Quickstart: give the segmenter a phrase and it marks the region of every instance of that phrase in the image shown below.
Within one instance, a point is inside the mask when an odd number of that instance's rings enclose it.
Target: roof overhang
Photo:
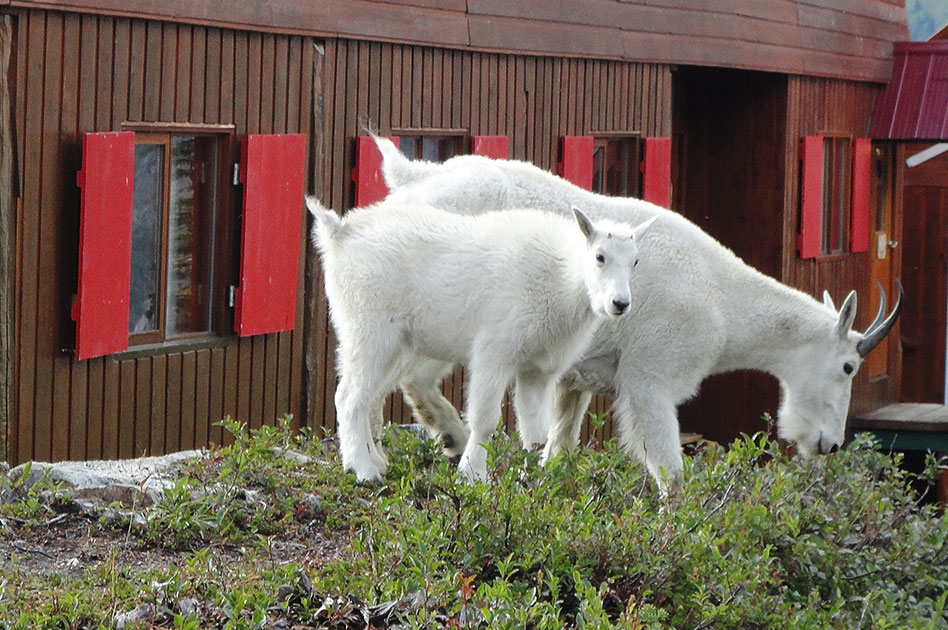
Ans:
[[[948,40],[921,42],[901,42],[895,44],[892,78],[877,102],[872,121],[870,134],[873,138],[913,140],[948,140]]]

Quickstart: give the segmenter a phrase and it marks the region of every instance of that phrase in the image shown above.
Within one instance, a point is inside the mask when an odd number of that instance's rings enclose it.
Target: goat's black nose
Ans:
[[[830,447],[829,452],[831,453],[835,453],[839,451],[839,445],[835,443]]]
[[[612,303],[616,310],[616,314],[621,314],[628,308],[630,303],[619,299],[613,299]]]

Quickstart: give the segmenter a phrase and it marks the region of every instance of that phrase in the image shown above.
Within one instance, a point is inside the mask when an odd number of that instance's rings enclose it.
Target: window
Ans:
[[[434,162],[442,162],[462,152],[461,148],[463,136],[459,134],[438,133],[426,134],[414,134],[410,131],[397,132],[400,138],[399,147],[402,153],[413,159],[421,159]]]
[[[218,259],[225,230],[218,228],[220,139],[213,135],[178,133],[137,133],[135,149],[129,318],[130,344],[158,343],[169,340],[213,334],[224,293],[219,285],[224,282]]]
[[[636,137],[616,137],[612,138],[595,138],[593,153],[593,179],[592,188],[594,192],[612,196],[641,197],[641,191],[639,165],[641,161],[640,150],[640,140]]]
[[[828,255],[844,253],[848,240],[848,234],[851,180],[851,139],[847,137],[827,137],[823,139],[822,230],[821,253]]]
[[[229,125],[192,127],[163,124],[127,123],[128,129],[117,132],[84,132],[81,167],[76,182],[81,190],[77,289],[70,311],[75,324],[75,357],[81,360],[122,352],[130,346],[215,337],[234,332],[243,337],[291,330],[295,327],[306,156],[305,134],[248,134],[240,140],[240,163],[233,183],[228,178],[234,128]],[[239,186],[242,199],[239,213],[228,202],[230,186]]]
[[[801,258],[813,258],[861,252],[868,250],[869,214],[869,191],[871,175],[871,139],[818,135],[804,137],[801,142],[800,197],[798,248]]]

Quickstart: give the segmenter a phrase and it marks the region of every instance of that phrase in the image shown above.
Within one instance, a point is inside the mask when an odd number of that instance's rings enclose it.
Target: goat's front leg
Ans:
[[[487,477],[486,452],[485,446],[500,420],[500,407],[507,384],[510,379],[508,372],[498,368],[494,361],[479,361],[475,359],[469,365],[469,379],[465,415],[470,431],[470,436],[462,453],[458,467],[460,472],[469,479],[485,481]]]
[[[619,440],[624,449],[644,463],[649,473],[657,482],[665,495],[680,483],[683,467],[678,424],[675,406],[668,398],[656,393],[661,391],[656,384],[638,379],[635,388],[623,387],[617,393],[614,408],[619,431]]]

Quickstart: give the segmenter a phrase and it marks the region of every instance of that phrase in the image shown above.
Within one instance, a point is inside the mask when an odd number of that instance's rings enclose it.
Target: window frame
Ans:
[[[603,133],[593,133],[593,147],[592,164],[593,174],[592,191],[608,196],[619,196],[641,198],[643,187],[643,176],[641,167],[645,153],[644,140],[640,133]],[[623,192],[614,192],[607,190],[607,171],[606,167],[610,143],[615,146],[620,143],[629,145],[628,177],[629,189]],[[602,151],[602,167],[599,172],[600,177],[598,183],[596,178],[597,170],[597,151]],[[597,184],[601,184],[601,188],[597,191]]]
[[[129,330],[128,351],[137,351],[147,348],[175,347],[210,341],[234,335],[232,322],[232,306],[230,302],[230,291],[237,275],[236,244],[239,240],[237,212],[233,210],[231,200],[231,166],[234,162],[235,130],[234,125],[200,125],[157,123],[127,123],[122,125],[123,130],[135,132],[135,144],[162,144],[165,148],[163,162],[164,177],[162,195],[160,282],[159,319],[158,330],[136,333]],[[214,257],[208,263],[212,286],[208,298],[210,302],[210,319],[207,331],[179,333],[169,337],[167,331],[167,316],[168,230],[170,218],[170,182],[171,138],[177,136],[209,137],[215,140],[217,149],[216,187],[213,208]]]
[[[824,260],[837,259],[850,253],[853,157],[853,139],[852,135],[827,133],[822,135],[823,147],[821,216],[821,237],[819,259]]]
[[[439,140],[439,155],[438,162],[442,162],[451,157],[464,154],[469,141],[469,134],[467,130],[459,129],[425,128],[392,128],[391,135],[398,136],[400,140],[399,148],[404,154],[404,148],[403,144],[406,139],[418,141],[417,151],[414,156],[408,156],[412,159],[424,159],[424,140],[429,139]],[[449,155],[445,155],[441,142],[450,142],[453,146],[453,152]]]

